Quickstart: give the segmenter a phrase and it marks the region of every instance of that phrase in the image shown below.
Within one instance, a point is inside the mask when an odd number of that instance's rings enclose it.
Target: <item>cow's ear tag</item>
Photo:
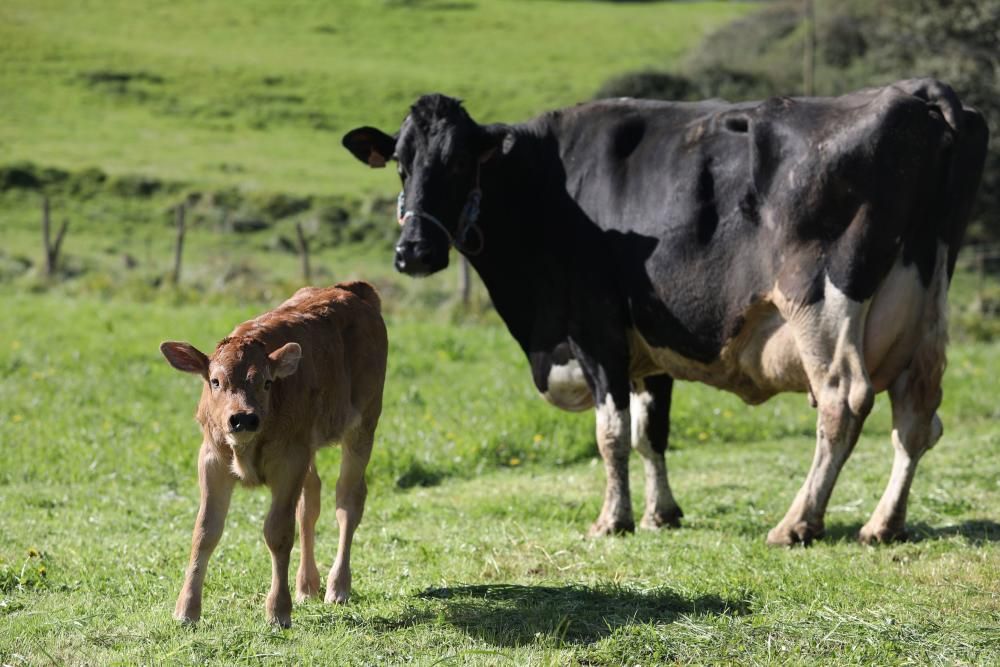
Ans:
[[[367,161],[370,167],[375,168],[381,168],[385,167],[387,163],[385,158],[380,154],[373,149],[370,149],[369,155]]]

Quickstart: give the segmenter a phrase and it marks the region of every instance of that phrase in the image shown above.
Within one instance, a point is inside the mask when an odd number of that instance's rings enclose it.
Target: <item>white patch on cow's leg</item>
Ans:
[[[941,386],[946,360],[945,349],[947,341],[947,282],[946,277],[947,247],[940,244],[934,278],[923,313],[924,333],[907,369],[895,379],[889,390],[892,406],[894,459],[889,483],[876,509],[859,534],[859,540],[865,543],[894,541],[905,537],[905,522],[908,496],[917,465],[924,453],[933,447],[942,435],[943,427],[936,411],[941,401]]]
[[[558,408],[570,411],[580,411],[588,409],[594,406],[592,392],[586,380],[578,360],[572,359],[562,365],[551,365],[547,380],[547,390],[542,395],[550,403]]]
[[[664,526],[678,527],[683,515],[672,494],[669,484],[664,452],[655,452],[649,438],[649,412],[653,397],[647,391],[639,391],[631,394],[630,399],[631,433],[631,445],[642,457],[645,475],[645,510],[639,526],[645,529],[656,529]]]
[[[851,300],[833,285],[827,277],[823,300],[814,305],[788,309],[788,315],[810,384],[814,391],[818,410],[816,448],[811,468],[803,485],[782,521],[768,533],[767,540],[770,544],[786,545],[809,542],[823,533],[825,510],[840,470],[855,445],[863,423],[871,409],[874,399],[873,386],[865,368],[862,349],[867,305]]]
[[[321,482],[313,460],[309,467],[297,507],[296,514],[300,529],[300,563],[296,579],[296,600],[301,601],[309,597],[316,596],[320,592],[321,580],[314,554],[315,538],[315,527],[320,514]]]
[[[328,577],[325,599],[327,603],[343,604],[348,601],[352,586],[350,559],[353,536],[362,518],[367,491],[364,475],[370,456],[374,437],[374,425],[367,427],[362,425],[343,439],[340,473],[336,486],[336,515],[339,527],[339,538],[337,555]]]
[[[616,408],[612,398],[609,393],[596,411],[596,437],[599,450],[604,461],[607,478],[605,498],[602,510],[598,518],[590,528],[589,535],[593,537],[634,531],[635,524],[632,513],[628,473],[628,461],[630,450],[629,414],[628,409],[620,410]]]

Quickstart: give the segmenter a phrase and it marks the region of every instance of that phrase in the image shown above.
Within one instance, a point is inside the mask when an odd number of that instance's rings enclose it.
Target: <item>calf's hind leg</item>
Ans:
[[[337,555],[329,574],[325,599],[327,603],[345,604],[350,596],[351,586],[350,555],[353,536],[362,518],[367,491],[364,475],[370,456],[374,438],[375,423],[368,426],[362,425],[343,439],[340,473],[336,486],[336,513],[339,529],[339,538]]]
[[[315,527],[320,514],[321,481],[316,470],[314,458],[310,463],[297,506],[296,514],[300,529],[300,563],[296,580],[296,600],[300,601],[319,594],[321,579],[315,559]]]

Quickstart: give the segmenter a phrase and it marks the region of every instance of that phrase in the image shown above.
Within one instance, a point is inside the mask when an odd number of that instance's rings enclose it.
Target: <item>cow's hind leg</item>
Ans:
[[[905,521],[908,495],[918,462],[924,453],[936,444],[944,431],[936,411],[942,399],[941,384],[946,362],[947,331],[945,265],[946,252],[939,249],[935,278],[929,299],[926,304],[924,318],[926,329],[907,370],[895,379],[889,390],[892,406],[894,459],[889,483],[873,515],[859,533],[859,540],[865,543],[894,541],[905,537]]]
[[[328,577],[325,599],[326,603],[335,603],[342,604],[347,602],[351,591],[351,578],[350,559],[353,536],[362,518],[367,491],[364,475],[370,456],[374,438],[375,422],[368,425],[363,424],[343,438],[340,474],[336,486],[336,513],[339,529],[339,538],[337,555]]]
[[[815,304],[793,308],[786,318],[792,326],[802,361],[818,409],[816,450],[808,476],[782,521],[768,533],[767,542],[775,545],[807,544],[823,534],[825,510],[840,470],[852,451],[874,400],[874,390],[864,364],[862,348],[867,305],[848,298],[827,279],[823,299]]]
[[[634,384],[630,402],[632,446],[642,457],[645,471],[645,511],[639,527],[646,529],[655,529],[663,527],[679,527],[683,513],[673,497],[668,479],[665,455],[668,445],[670,422],[670,408],[673,384],[673,378],[668,375],[650,376]]]
[[[300,601],[319,594],[321,581],[315,558],[315,527],[320,514],[321,500],[321,482],[313,459],[309,466],[298,503],[296,513],[300,531],[300,563],[296,579],[296,600]]]
[[[905,538],[905,521],[908,495],[918,462],[924,453],[936,444],[943,431],[942,423],[936,413],[941,394],[939,388],[931,389],[932,394],[927,396],[927,388],[907,370],[894,382],[889,391],[892,404],[893,424],[892,439],[894,450],[894,459],[889,483],[874,513],[859,533],[859,540],[864,543],[889,542]]]

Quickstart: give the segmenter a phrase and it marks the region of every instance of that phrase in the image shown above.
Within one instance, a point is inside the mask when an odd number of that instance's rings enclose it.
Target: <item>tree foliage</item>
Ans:
[[[970,241],[1000,241],[1000,0],[814,0],[816,47],[815,93],[831,96],[869,85],[883,85],[897,79],[925,76],[935,77],[953,86],[964,103],[982,111],[992,132],[987,164],[970,233]],[[806,28],[803,0],[770,2],[761,11],[732,23],[708,38],[680,72],[662,73],[649,70],[624,74],[603,84],[598,96],[624,95],[662,99],[700,99],[714,96],[734,100],[798,94],[802,91],[804,37]]]

